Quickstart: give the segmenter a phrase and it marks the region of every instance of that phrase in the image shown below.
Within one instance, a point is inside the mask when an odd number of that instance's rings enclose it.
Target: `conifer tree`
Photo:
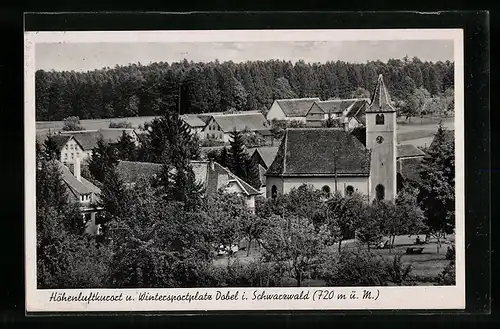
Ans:
[[[430,233],[434,235],[438,240],[438,248],[442,237],[446,234],[452,233],[455,226],[455,163],[454,138],[446,138],[446,131],[441,122],[433,142],[427,151],[428,156],[424,158],[421,164],[420,174],[420,178],[418,186],[419,190],[418,201],[420,202],[426,218],[425,224],[430,228]]]
[[[56,143],[53,135],[51,134],[49,135],[48,135],[44,142],[44,147],[45,155],[48,159],[59,160],[60,158],[60,152]]]
[[[115,167],[118,163],[118,159],[116,149],[113,145],[110,145],[104,142],[102,138],[98,140],[96,147],[92,151],[92,156],[89,162],[89,170],[93,177],[98,181],[102,183],[104,180],[106,171]]]
[[[245,180],[246,180],[247,176],[247,156],[244,147],[244,142],[242,133],[235,130],[230,133],[231,140],[230,141],[231,148],[230,146],[230,154],[229,167],[232,172],[237,176]]]
[[[131,136],[124,131],[123,131],[122,135],[119,139],[115,146],[116,146],[117,151],[117,155],[120,160],[135,161],[137,157],[137,148]]]
[[[260,189],[261,185],[260,174],[259,165],[253,158],[249,157],[248,156],[246,161],[247,165],[247,176],[245,181],[251,185],[253,187],[258,190]]]

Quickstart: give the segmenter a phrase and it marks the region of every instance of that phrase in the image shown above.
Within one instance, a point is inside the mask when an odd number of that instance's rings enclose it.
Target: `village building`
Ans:
[[[204,127],[202,132],[205,139],[215,140],[227,143],[231,140],[230,135],[232,131],[247,132],[269,137],[270,133],[269,129],[271,128],[269,123],[261,113],[236,113],[232,114],[212,115]]]
[[[91,157],[92,151],[95,147],[100,139],[107,143],[113,144],[118,142],[124,132],[129,135],[136,146],[139,146],[139,136],[134,129],[124,128],[105,128],[101,129],[95,130],[69,131],[60,132],[59,135],[55,135],[58,145],[61,145],[61,162],[68,164],[73,163],[76,158],[83,160]]]
[[[260,180],[260,191],[262,195],[266,195],[266,178],[265,174],[274,160],[279,147],[270,146],[265,147],[253,148],[248,150],[252,160],[258,167]]]
[[[255,197],[261,194],[260,192],[235,175],[227,168],[214,161],[191,161],[191,165],[197,182],[201,184],[205,192],[205,195],[214,195],[221,189],[228,193],[234,193],[245,196],[247,207],[253,211],[255,210]],[[155,177],[161,170],[162,164],[125,161],[120,161],[117,166],[117,171],[120,176],[128,187],[132,187],[142,180],[149,180]]]
[[[269,109],[266,117],[269,122],[272,122],[273,120],[286,121],[296,121],[306,123],[306,116],[314,102],[320,101],[320,99],[316,97],[317,98],[307,98],[287,99],[283,99],[275,100]]]
[[[194,133],[197,137],[202,138],[203,134],[203,128],[205,127],[206,123],[206,122],[201,119],[198,115],[192,114],[184,114],[186,115],[181,115],[181,119],[191,128],[192,133]]]
[[[292,189],[306,183],[328,194],[338,191],[345,195],[349,195],[356,191],[368,196],[370,200],[377,199],[383,199],[394,200],[397,192],[397,171],[396,160],[397,156],[396,137],[396,113],[384,83],[382,75],[380,75],[371,101],[364,114],[366,122],[365,144],[346,127],[338,129],[332,128],[291,128],[287,130],[273,162],[266,173],[266,196],[271,197],[287,193]]]
[[[99,196],[101,192],[99,188],[89,181],[81,176],[80,163],[80,159],[76,158],[71,167],[69,167],[59,162],[63,181],[67,188],[69,200],[71,202],[77,202],[80,204],[80,208],[84,222],[86,226],[85,233],[96,235],[100,234],[100,224],[96,222],[96,214],[103,209],[96,205],[99,203]]]
[[[361,98],[359,99],[339,99],[323,101],[317,101],[313,103],[306,115],[306,123],[310,126],[316,126],[318,127],[322,125],[321,123],[330,118],[338,121],[340,127],[341,126],[347,123],[348,129],[353,129],[365,125],[365,113],[366,107],[370,104],[368,99]]]

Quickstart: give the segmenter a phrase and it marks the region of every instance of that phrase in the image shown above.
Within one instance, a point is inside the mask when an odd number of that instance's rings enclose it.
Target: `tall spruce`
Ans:
[[[137,148],[131,136],[124,130],[121,136],[118,141],[115,145],[117,150],[117,155],[120,160],[135,161],[137,157]]]
[[[44,143],[44,147],[45,155],[47,159],[58,160],[60,159],[60,151],[54,137],[54,135],[50,134],[49,134],[45,140]]]
[[[104,182],[105,174],[108,169],[113,169],[118,163],[118,158],[116,150],[114,146],[107,143],[101,138],[97,142],[97,144],[92,151],[92,155],[89,161],[89,170],[92,176],[98,181],[102,183]]]
[[[244,145],[243,134],[237,130],[233,130],[230,134],[230,154],[229,167],[232,172],[237,176],[247,181],[247,156]]]
[[[430,228],[430,234],[434,235],[438,240],[438,247],[440,246],[441,240],[446,234],[452,233],[455,227],[455,161],[454,138],[447,138],[447,133],[441,122],[433,142],[427,151],[428,155],[422,160],[420,171],[420,178],[418,186],[419,190],[418,200],[424,212],[426,219],[425,224]]]

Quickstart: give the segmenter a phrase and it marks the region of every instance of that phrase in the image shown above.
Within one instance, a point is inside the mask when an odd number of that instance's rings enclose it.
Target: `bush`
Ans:
[[[223,141],[212,139],[202,139],[200,145],[202,147],[211,147],[224,146],[225,144],[225,142]]]
[[[448,246],[446,254],[446,260],[450,260],[454,261],[455,259],[455,246],[453,245],[449,246]]]
[[[456,283],[456,271],[455,262],[451,261],[444,269],[440,275],[439,274],[437,285],[446,285],[444,286],[451,285],[455,285]]]
[[[372,253],[364,250],[343,250],[340,254],[337,259],[333,255],[324,260],[322,269],[317,273],[320,279],[324,280],[328,286],[385,286],[389,283],[385,263],[381,256]]]
[[[402,262],[403,254],[398,254],[393,257],[392,261],[386,261],[386,266],[385,268],[388,279],[388,281],[400,286],[407,285],[414,285],[414,279],[411,274],[412,270],[412,265],[410,264],[406,265]]]
[[[199,285],[201,287],[277,287],[282,286],[282,276],[275,265],[257,260],[247,264],[243,264],[236,260],[228,266],[217,266],[211,265],[206,268],[204,273],[200,276]]]
[[[109,127],[110,128],[132,128],[132,124],[130,122],[124,121],[120,121],[122,122],[110,122]]]
[[[62,130],[65,131],[79,131],[84,130],[86,129],[82,127],[80,123],[79,117],[75,116],[71,116],[73,117],[68,117],[63,120],[64,122],[64,124]]]

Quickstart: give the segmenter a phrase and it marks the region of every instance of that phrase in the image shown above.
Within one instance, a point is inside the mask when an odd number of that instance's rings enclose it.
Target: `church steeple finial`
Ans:
[[[384,82],[382,73],[378,77],[378,78],[368,110],[365,112],[395,112],[391,99]]]

